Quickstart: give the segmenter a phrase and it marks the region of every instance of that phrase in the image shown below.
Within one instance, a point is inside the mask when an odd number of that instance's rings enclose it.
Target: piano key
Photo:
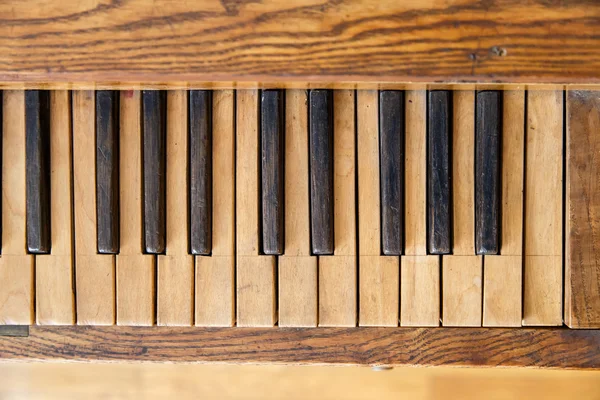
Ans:
[[[285,255],[278,258],[279,327],[313,327],[317,325],[318,318],[317,299],[317,257],[311,255],[310,242],[309,197],[309,160],[307,156],[308,148],[308,117],[307,90],[286,90],[285,95],[285,140],[281,136],[281,141],[285,143]]]
[[[51,192],[52,246],[50,254],[39,255],[35,256],[36,282],[36,321],[38,325],[71,325],[75,323],[75,299],[73,289],[72,219],[71,148],[71,99],[69,91],[59,90],[50,92],[50,126]]]
[[[522,277],[523,221],[523,183],[525,100],[525,92],[521,90],[512,90],[503,92],[503,129],[501,139],[502,175],[501,180],[502,186],[501,193],[502,199],[500,255],[484,256],[485,264],[483,294],[483,326],[496,327],[520,327],[522,318]]]
[[[331,90],[319,90],[309,91],[309,134],[310,160],[311,234],[312,252],[316,255],[330,255],[334,253],[333,187],[333,95]]]
[[[355,199],[356,187],[355,100],[355,90],[336,90],[333,94],[334,131],[333,138],[334,164],[334,221],[335,247],[333,256],[322,256],[318,257],[319,310],[318,319],[319,326],[336,326],[355,327],[357,322],[357,268],[356,245],[356,204]]]
[[[212,92],[205,90],[190,90],[189,95],[189,159],[190,165],[189,170],[190,182],[189,195],[190,201],[189,205],[190,211],[190,249],[192,254],[199,255],[210,255],[212,247],[212,221],[212,145]]]
[[[426,91],[405,91],[405,167],[406,171],[404,216],[405,220],[405,255],[401,256],[400,267],[401,272],[400,283],[400,326],[438,326],[440,318],[440,257],[435,255],[427,255],[427,231],[426,226],[427,216],[426,199],[427,177],[427,96]]]
[[[403,248],[403,226],[404,202],[402,197],[404,181],[404,93],[400,91],[381,91],[379,95],[380,151],[381,191],[381,250],[384,255],[401,255]]]
[[[213,169],[219,173],[218,178],[212,180],[213,205],[212,214],[212,230],[213,244],[211,256],[195,256],[196,267],[195,322],[196,326],[233,326],[235,322],[235,220],[236,214],[235,205],[236,189],[235,184],[236,166],[235,103],[235,92],[231,90],[221,90],[213,92],[212,123],[213,138],[212,145],[212,153]]]
[[[259,94],[257,90],[236,90],[236,150],[237,154],[236,175],[236,223],[237,267],[236,271],[237,321],[237,326],[253,326],[272,327],[277,321],[276,274],[276,257],[267,255],[260,255],[259,240],[259,213],[260,173],[259,160],[260,150],[258,113],[259,107]]]
[[[116,254],[119,250],[119,160],[118,144],[119,112],[118,91],[96,91],[96,194],[97,216],[97,244],[98,252],[104,254]]]
[[[379,165],[380,167],[379,118],[378,107],[379,103],[378,92],[374,90],[359,90],[357,94],[357,106],[356,115],[357,125],[358,187],[359,283],[359,326],[398,326],[399,294],[399,257],[381,255],[380,202],[379,190],[380,186]]]
[[[284,92],[279,90],[262,90],[260,106],[261,146],[261,172],[262,242],[264,254],[277,255],[283,254],[284,238],[284,209],[283,192],[284,178],[283,174],[284,134]]]
[[[188,96],[186,90],[169,90],[167,94],[167,138],[166,149],[167,157],[166,178],[167,204],[166,225],[166,254],[157,255],[157,296],[156,324],[163,326],[192,326],[194,316],[194,257],[189,252],[188,225],[188,140]]]
[[[476,253],[490,255],[499,253],[500,191],[500,150],[502,114],[502,91],[482,91],[477,93],[476,112],[475,177],[475,247]]]
[[[453,114],[451,156],[453,178],[451,182],[452,186],[452,212],[453,220],[452,229],[453,235],[452,254],[442,256],[442,326],[481,326],[482,278],[482,256],[475,255],[474,249],[475,223],[475,213],[474,209],[475,191],[475,92],[471,90],[453,91],[452,104]]]
[[[26,239],[26,146],[25,123],[25,96],[24,91],[3,91],[2,150],[2,216],[3,228],[2,255],[0,259],[0,314],[0,325],[29,325],[35,322],[34,301],[34,256],[27,254]]]
[[[75,273],[77,294],[76,299],[77,325],[114,325],[116,316],[115,279],[115,256],[98,254],[97,237],[96,174],[90,172],[95,170],[96,151],[95,114],[95,91],[83,91],[77,90],[72,92],[73,146],[73,189],[75,240]]]
[[[562,293],[563,287],[562,249],[563,243],[562,227],[563,223],[562,213],[563,173],[562,165],[563,153],[563,91],[541,90],[530,90],[527,94],[526,156],[525,207],[524,235],[525,245],[524,271],[523,326],[557,326],[563,323]]]
[[[428,249],[430,254],[450,254],[452,248],[451,225],[451,162],[450,155],[452,107],[451,109],[452,91],[429,91],[428,108],[428,152],[427,156],[428,164],[427,208],[428,212]]]
[[[142,184],[143,180],[142,169],[143,139],[141,121],[141,93],[137,91],[122,91],[120,99],[120,132],[119,136],[120,146],[120,185],[122,189],[120,193],[120,251],[116,258],[116,285],[117,325],[137,325],[146,326],[153,325],[155,321],[156,269],[156,256],[144,254],[143,203]]]
[[[27,247],[29,252],[35,254],[50,253],[51,243],[50,234],[51,230],[50,209],[50,126],[49,91],[27,90],[25,94],[26,141],[27,194]]]
[[[145,252],[151,254],[165,253],[166,239],[166,105],[166,91],[144,90],[142,94],[142,121],[143,143],[143,186],[144,242]]]

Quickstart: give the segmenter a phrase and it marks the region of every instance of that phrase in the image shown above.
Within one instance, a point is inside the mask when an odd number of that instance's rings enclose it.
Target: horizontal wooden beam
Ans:
[[[311,329],[257,328],[216,328],[132,327],[53,327],[31,326],[28,337],[0,337],[0,361],[28,361],[127,362],[234,363],[275,363],[298,364],[461,366],[486,366],[600,369],[600,330],[538,329],[523,328],[509,329],[473,328],[315,328]]]
[[[229,85],[274,85],[351,83],[355,84],[412,82],[447,83],[456,82],[590,84],[600,84],[600,34],[600,2],[593,0],[432,0],[428,1],[312,0],[273,1],[205,0],[191,1],[145,0],[40,1],[0,2],[0,82],[39,84],[74,82],[122,85],[133,82],[152,85],[170,82],[206,86],[213,82]]]

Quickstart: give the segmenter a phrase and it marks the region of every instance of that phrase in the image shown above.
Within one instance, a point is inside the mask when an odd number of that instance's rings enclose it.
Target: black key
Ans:
[[[499,253],[500,196],[500,163],[502,120],[502,91],[482,91],[477,93],[476,112],[475,169],[475,248],[476,254],[491,255]]]
[[[262,90],[261,95],[261,114],[260,118],[261,134],[261,196],[262,218],[262,236],[263,254],[280,255],[284,253],[284,174],[283,170],[284,138],[284,92],[280,90]]]
[[[199,255],[210,255],[212,248],[212,92],[203,90],[191,90],[189,94],[189,158],[190,200],[189,204],[190,210],[190,249],[192,254]]]
[[[430,91],[428,102],[428,123],[427,160],[428,164],[427,175],[427,203],[428,245],[430,254],[450,254],[452,249],[451,194],[451,141],[452,95],[451,91]]]
[[[400,91],[380,91],[379,96],[380,162],[380,187],[381,209],[381,232],[382,254],[387,255],[401,255],[403,248],[403,208],[404,160],[404,93]]]
[[[142,94],[142,121],[143,143],[143,187],[144,243],[146,253],[155,254],[165,253],[166,243],[166,91],[144,90]]]
[[[50,188],[50,95],[48,91],[32,90],[26,90],[25,96],[26,154],[26,216],[27,248],[29,253],[40,254],[49,253],[51,248]]]
[[[334,197],[333,174],[333,94],[331,90],[319,90],[310,90],[309,97],[309,125],[310,169],[310,201],[311,223],[311,239],[312,253],[316,255],[329,255],[334,253]]]
[[[99,253],[108,254],[115,254],[119,252],[119,156],[118,143],[119,121],[119,91],[105,90],[96,92],[96,195],[97,217],[97,245]]]

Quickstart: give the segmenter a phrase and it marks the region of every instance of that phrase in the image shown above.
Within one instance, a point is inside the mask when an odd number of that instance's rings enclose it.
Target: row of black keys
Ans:
[[[501,135],[502,95],[501,91],[480,91],[476,97],[475,168],[475,254],[497,254],[499,249],[500,139]],[[428,250],[430,254],[447,254],[452,252],[451,177],[452,91],[430,91],[428,95],[427,136],[427,202]],[[262,90],[260,98],[260,165],[261,180],[260,197],[261,211],[260,225],[262,253],[276,255],[284,252],[284,90]],[[316,255],[334,254],[333,201],[333,94],[331,90],[309,90],[310,209],[312,253]],[[404,93],[400,91],[379,91],[381,233],[382,253],[386,255],[401,255],[403,250],[404,112]],[[30,253],[48,253],[50,249],[50,130],[49,91],[26,90],[26,152],[27,246]],[[166,244],[166,93],[162,91],[142,91],[144,250],[151,254],[164,253]],[[212,174],[211,137],[212,96],[210,91],[189,91],[189,245],[191,254],[208,255],[211,251]],[[97,244],[99,253],[115,254],[119,250],[119,93],[115,91],[96,91],[96,147]]]

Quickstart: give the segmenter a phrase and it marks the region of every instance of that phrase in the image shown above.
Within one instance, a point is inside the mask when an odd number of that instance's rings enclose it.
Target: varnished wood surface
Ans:
[[[51,327],[31,326],[28,337],[0,337],[0,361],[32,361],[36,360],[112,362],[116,361],[201,363],[208,362],[364,365],[482,366],[518,366],[556,368],[600,369],[600,331],[556,328],[545,329],[427,328],[330,328],[308,329],[220,328],[128,327]]]
[[[400,367],[384,371],[364,367],[342,368],[331,366],[232,365],[130,364],[124,363],[114,364],[30,363],[24,364],[0,363],[0,398],[14,400],[103,400],[110,399],[133,400],[161,400],[174,397],[179,400],[202,399],[237,400],[306,400],[337,400],[341,398],[349,400],[395,400],[399,398],[414,400],[463,400],[494,399],[528,400],[532,399],[563,400],[576,393],[579,399],[596,399],[600,396],[599,371],[565,371],[530,369],[453,368],[449,367],[431,368]]]
[[[365,0],[303,0],[292,2],[250,2],[202,0],[197,2],[138,1],[105,3],[66,1],[50,6],[50,0],[42,0],[33,7],[27,1],[16,6],[11,2],[0,4],[0,81],[19,82],[79,82],[144,81],[156,83],[171,81],[387,81],[450,81],[596,83],[600,81],[597,72],[600,67],[600,39],[593,30],[600,22],[600,4],[593,0],[550,1],[546,0],[501,0],[482,2],[471,0],[412,2],[383,1],[376,4]]]
[[[567,157],[566,161],[567,175],[566,197],[568,198],[566,207],[567,219],[565,273],[565,323],[572,328],[600,328],[600,276],[598,242],[598,212],[600,208],[600,191],[598,185],[599,162],[597,154],[600,148],[599,134],[600,126],[600,92],[594,91],[585,92],[579,91],[569,91],[567,99]]]

